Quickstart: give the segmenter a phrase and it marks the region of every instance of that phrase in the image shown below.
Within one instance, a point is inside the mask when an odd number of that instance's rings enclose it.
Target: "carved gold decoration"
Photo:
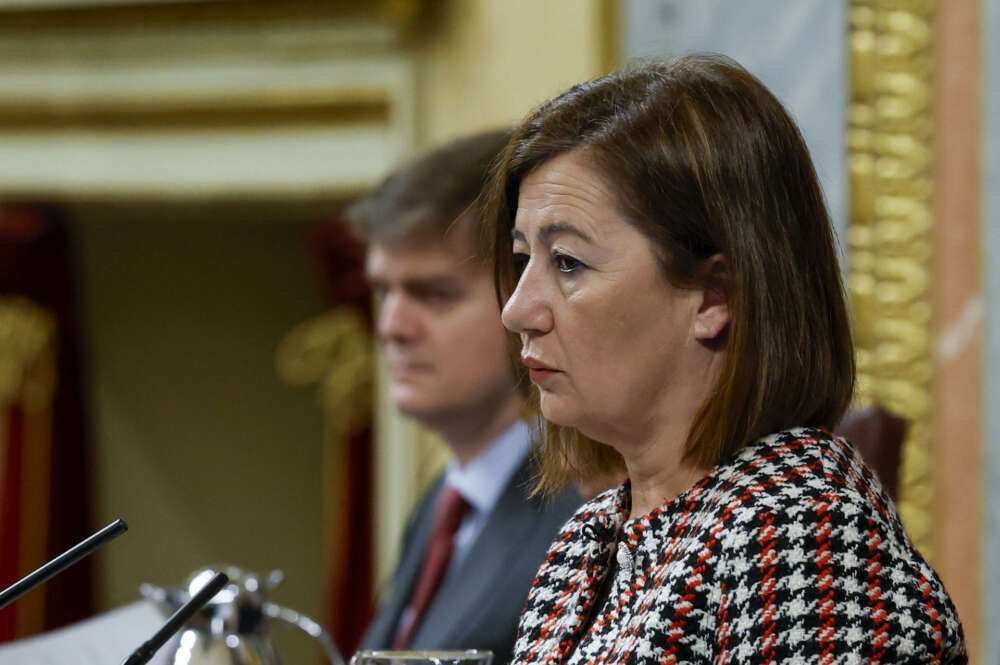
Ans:
[[[849,12],[850,96],[848,139],[850,188],[850,266],[849,281],[857,345],[858,389],[856,398],[860,405],[878,403],[908,419],[909,429],[902,453],[898,510],[915,544],[927,557],[932,558],[931,507],[934,491],[932,473],[931,408],[932,344],[930,336],[930,229],[933,222],[931,156],[933,118],[931,107],[933,2],[929,0],[851,0]]]
[[[373,382],[373,360],[371,340],[360,314],[353,308],[341,307],[317,318],[301,324],[286,335],[277,348],[275,364],[278,375],[289,385],[296,386],[319,384],[321,399],[326,415],[328,438],[341,442],[367,424],[372,408]]]
[[[323,558],[329,570],[336,570],[341,564],[342,548],[338,547],[344,517],[339,510],[346,498],[347,468],[344,451],[349,438],[368,424],[373,404],[374,380],[374,361],[371,339],[360,314],[355,308],[344,306],[301,324],[286,335],[277,348],[275,359],[276,372],[285,383],[292,386],[320,385],[320,399],[324,412],[324,437],[322,463],[323,493],[322,540]]]
[[[235,94],[224,100],[207,95],[178,96],[166,102],[159,98],[116,100],[112,103],[85,99],[70,107],[49,102],[12,103],[0,97],[0,130],[29,129],[35,131],[60,129],[121,130],[176,130],[180,128],[227,129],[282,125],[288,127],[317,126],[378,126],[388,124],[392,110],[386,91],[361,91],[307,92],[298,96],[294,93],[271,96],[252,94]]]
[[[89,29],[95,26],[111,26],[121,29],[148,28],[152,25],[164,25],[175,30],[193,24],[265,24],[284,19],[306,21],[313,25],[336,21],[357,25],[359,21],[387,23],[401,33],[412,29],[430,4],[425,0],[326,0],[319,2],[312,0],[239,0],[188,0],[182,3],[159,0],[138,0],[105,2],[73,0],[46,0],[32,3],[23,1],[0,3],[0,22],[5,28],[20,31],[54,28],[68,32],[73,28]],[[203,50],[210,51],[216,46],[216,40],[203,40]]]
[[[24,298],[0,298],[0,405],[6,405],[16,401],[21,403],[26,411],[33,412],[44,408],[50,403],[56,381],[54,345],[55,341],[55,321],[50,313]]]

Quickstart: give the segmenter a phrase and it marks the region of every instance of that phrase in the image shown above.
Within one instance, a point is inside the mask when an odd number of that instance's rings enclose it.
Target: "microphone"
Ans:
[[[230,581],[225,573],[219,572],[196,594],[180,607],[150,639],[139,647],[123,661],[121,665],[146,665],[158,649],[175,633],[199,610],[210,600]]]
[[[18,581],[0,593],[0,610],[23,595],[88,555],[103,544],[125,532],[129,528],[122,519],[118,519]]]
[[[596,527],[590,523],[584,524],[581,529],[584,536],[588,539],[602,545],[607,545],[617,540],[621,534],[619,529],[601,520]]]

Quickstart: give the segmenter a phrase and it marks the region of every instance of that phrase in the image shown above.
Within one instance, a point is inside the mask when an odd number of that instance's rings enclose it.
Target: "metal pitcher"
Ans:
[[[156,662],[166,662],[172,665],[283,665],[269,634],[270,626],[275,623],[293,626],[307,633],[319,642],[331,665],[345,665],[342,656],[328,633],[315,621],[297,612],[266,601],[266,595],[285,579],[281,570],[274,570],[265,577],[231,566],[222,568],[231,582],[185,625],[178,638],[165,648],[172,650],[166,659],[158,654]],[[140,585],[141,594],[156,604],[165,617],[170,615],[205,585],[218,572],[217,568],[206,568],[191,574],[185,589],[167,589],[147,584]]]

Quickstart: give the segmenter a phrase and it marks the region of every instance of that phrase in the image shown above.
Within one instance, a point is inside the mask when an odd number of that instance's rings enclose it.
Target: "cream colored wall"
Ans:
[[[417,90],[418,144],[428,146],[468,132],[517,122],[535,106],[570,86],[600,74],[608,56],[605,52],[608,29],[615,28],[604,23],[606,2],[598,0],[452,0],[439,5],[418,48]]]
[[[104,610],[137,600],[140,582],[179,586],[191,571],[207,565],[230,562],[251,570],[284,569],[288,578],[272,597],[277,601],[313,615],[320,614],[322,569],[320,532],[322,415],[312,391],[291,389],[280,383],[273,369],[275,347],[289,328],[326,308],[306,250],[304,224],[315,213],[291,208],[126,205],[114,207],[77,205],[69,210],[77,243],[82,335],[88,365],[95,469],[95,523],[104,524],[119,516],[130,523],[130,532],[99,552],[100,605]],[[281,648],[289,663],[319,662],[307,638],[283,634]]]
[[[429,147],[461,135],[498,126],[515,124],[537,105],[570,86],[601,74],[613,55],[607,52],[617,26],[607,22],[609,2],[602,0],[453,0],[430,3],[429,15],[414,39],[417,148]],[[384,581],[395,565],[400,535],[416,498],[448,458],[445,450],[433,435],[398,415],[385,398],[385,375],[379,374],[376,467],[376,580]]]

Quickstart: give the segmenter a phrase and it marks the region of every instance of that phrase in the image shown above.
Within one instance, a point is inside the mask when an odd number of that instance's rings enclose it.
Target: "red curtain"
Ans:
[[[36,206],[0,205],[0,304],[9,317],[25,321],[31,335],[46,337],[34,365],[23,371],[36,373],[33,385],[26,376],[23,390],[7,397],[0,423],[0,587],[5,587],[92,533],[90,497],[90,461],[77,324],[71,246],[65,223],[54,210]],[[94,612],[94,570],[92,557],[70,568],[0,612],[0,641],[10,640],[84,619]],[[12,336],[0,337],[0,356],[7,359],[9,371],[20,352]]]
[[[343,504],[328,506],[331,514],[339,514],[339,530],[331,535],[334,554],[327,566],[326,626],[347,657],[354,652],[373,613],[373,539],[372,524],[373,484],[372,427],[369,419],[369,425],[349,439],[344,457],[346,485]],[[347,306],[356,308],[367,322],[371,322],[371,306],[370,291],[364,275],[364,246],[355,239],[342,221],[337,220],[318,224],[311,232],[310,246],[321,276],[330,306]]]

